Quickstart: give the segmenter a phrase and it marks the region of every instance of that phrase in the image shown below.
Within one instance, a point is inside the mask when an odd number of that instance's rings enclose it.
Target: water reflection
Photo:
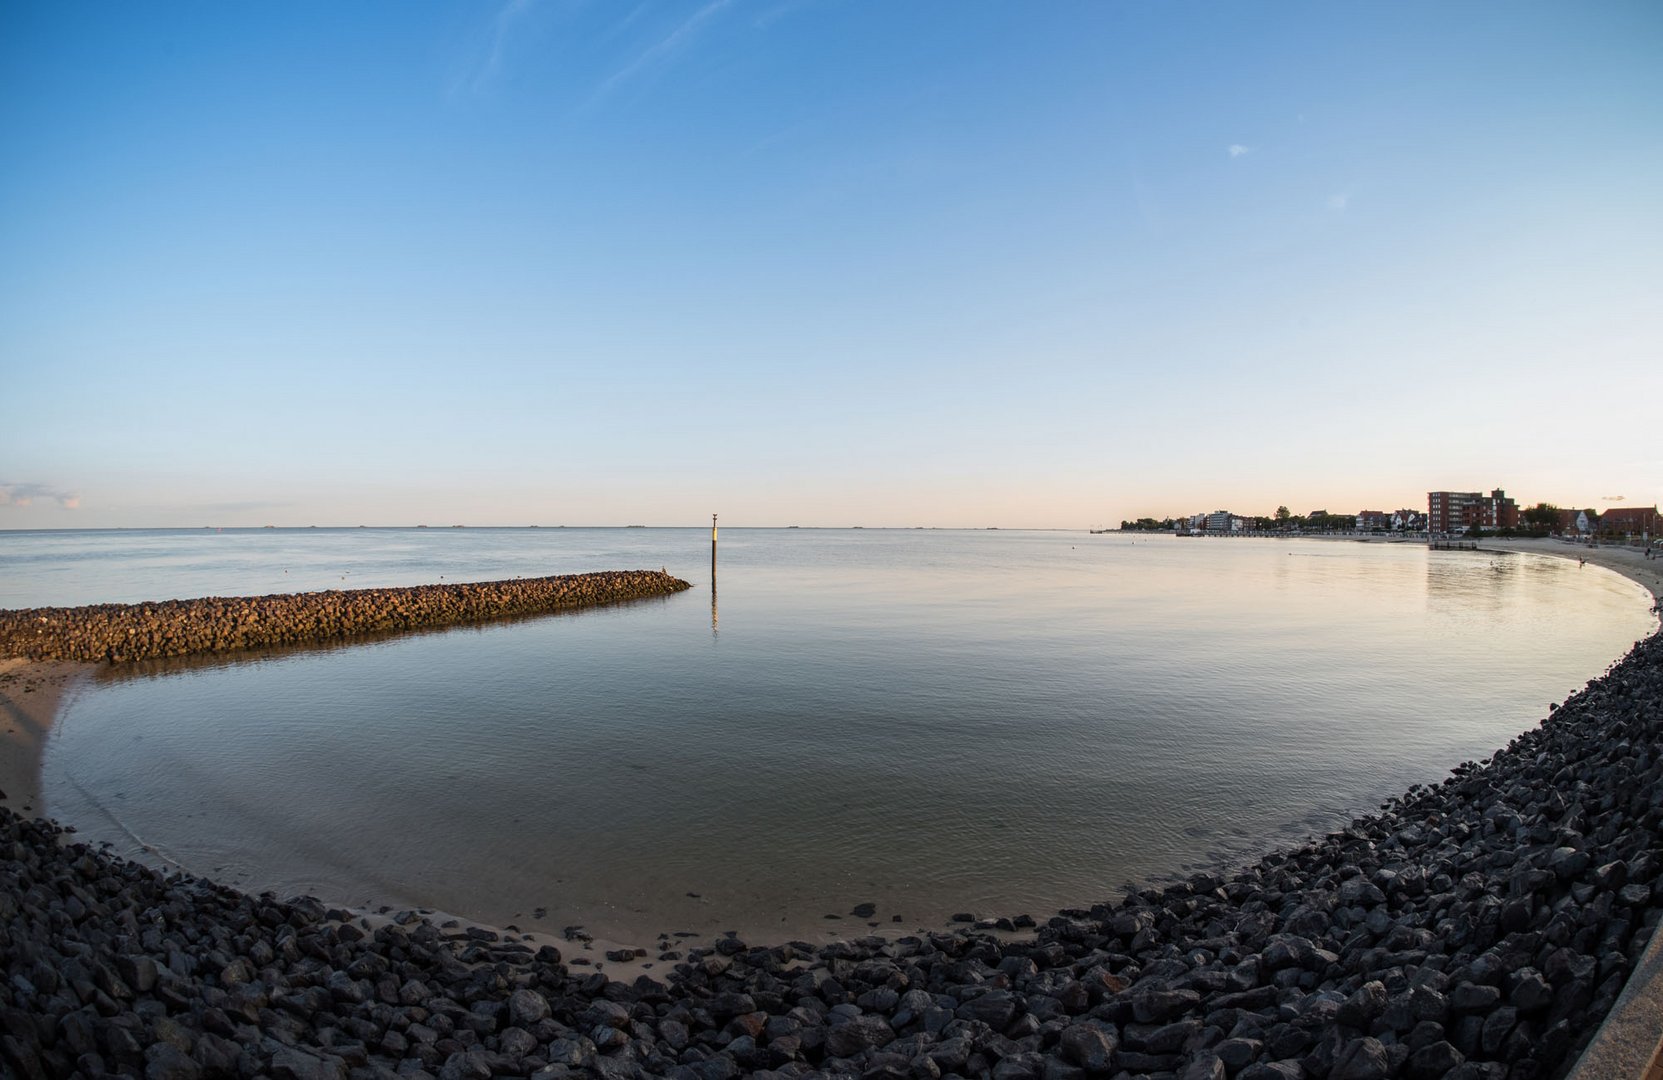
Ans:
[[[1426,593],[1429,610],[1468,617],[1479,614],[1494,615],[1509,602],[1511,595],[1505,588],[1498,588],[1498,578],[1506,577],[1512,564],[1511,553],[1476,551],[1430,551],[1426,553]]]
[[[1120,881],[1141,881],[1322,829],[1509,740],[1655,624],[1625,581],[1566,568],[1390,545],[1190,540],[1127,544],[1069,534],[729,531],[729,596],[746,614],[720,642],[715,572],[708,616],[693,596],[343,647],[153,667],[184,678],[122,678],[93,687],[73,700],[47,751],[47,809],[126,850],[128,839],[98,822],[104,811],[193,869],[249,866],[248,885],[361,902],[384,892],[493,922],[555,929],[572,921],[631,934],[738,929],[781,939],[865,928],[822,919],[872,900],[905,931],[961,910],[1035,913],[1104,899]],[[694,577],[705,559],[703,530],[645,531],[653,553],[633,561]]]

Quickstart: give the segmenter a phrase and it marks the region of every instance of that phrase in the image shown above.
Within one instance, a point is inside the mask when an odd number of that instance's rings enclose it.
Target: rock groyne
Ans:
[[[1231,876],[1208,875],[1047,919],[1029,939],[1012,939],[996,922],[890,940],[760,946],[729,936],[686,954],[665,982],[643,975],[628,984],[509,931],[440,926],[407,912],[380,926],[304,899],[286,903],[123,862],[61,839],[56,825],[0,814],[0,1056],[16,1076],[379,1078],[593,1077],[722,1080],[738,1076],[1059,1080],[1127,1075],[1202,1080],[1525,1080],[1561,1076],[1617,997],[1663,910],[1663,637],[1655,635],[1487,762],[1462,764],[1440,785],[1417,787],[1340,831],[1268,857]]]
[[[485,582],[200,599],[0,611],[0,656],[17,656],[42,661],[122,662],[339,641],[364,635],[460,625],[672,594],[692,587],[665,572],[640,570],[591,573]]]

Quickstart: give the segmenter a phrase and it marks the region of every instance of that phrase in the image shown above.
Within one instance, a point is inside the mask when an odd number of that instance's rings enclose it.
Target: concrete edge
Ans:
[[[1617,1080],[1621,1078],[1645,1080],[1658,1072],[1659,1055],[1663,1053],[1663,935],[1654,927],[1649,943],[1618,999],[1582,1053],[1566,1076],[1566,1080]]]

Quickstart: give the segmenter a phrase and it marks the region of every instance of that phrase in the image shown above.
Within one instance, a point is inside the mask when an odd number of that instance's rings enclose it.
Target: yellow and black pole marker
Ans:
[[[716,575],[717,567],[717,542],[718,538],[717,523],[717,515],[713,513],[712,518],[711,549],[711,574],[712,626],[713,636],[717,631],[717,579]]]

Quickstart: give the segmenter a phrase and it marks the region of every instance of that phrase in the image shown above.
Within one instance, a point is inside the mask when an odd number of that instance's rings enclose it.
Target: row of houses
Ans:
[[[1428,523],[1432,536],[1466,535],[1476,527],[1486,531],[1518,528],[1522,521],[1531,527],[1547,529],[1559,535],[1637,539],[1647,542],[1663,535],[1663,519],[1656,506],[1611,508],[1601,513],[1591,508],[1553,509],[1550,516],[1545,505],[1521,513],[1516,501],[1499,488],[1486,495],[1480,492],[1434,491],[1428,493]]]
[[[1181,532],[1186,531],[1193,533],[1247,533],[1255,530],[1256,519],[1233,514],[1225,509],[1208,513],[1193,514],[1186,519],[1179,519]]]
[[[1257,531],[1305,531],[1377,533],[1424,533],[1434,537],[1463,536],[1477,529],[1487,532],[1525,528],[1550,531],[1558,535],[1649,541],[1663,537],[1663,519],[1656,506],[1611,508],[1602,513],[1591,509],[1551,509],[1543,505],[1525,511],[1499,487],[1488,492],[1430,491],[1426,513],[1408,507],[1392,511],[1362,509],[1354,515],[1332,514],[1325,510],[1314,510],[1296,522],[1281,522],[1235,514],[1223,509],[1179,519],[1180,531],[1210,534],[1247,533]]]
[[[1657,506],[1611,508],[1602,513],[1591,509],[1559,510],[1559,533],[1609,537],[1636,538],[1648,541],[1663,536],[1663,517]]]
[[[1357,513],[1355,527],[1357,532],[1420,532],[1425,530],[1427,516],[1416,510],[1404,508],[1391,512],[1371,510],[1362,510]]]
[[[1365,510],[1354,515],[1332,514],[1324,509],[1317,509],[1304,516],[1301,523],[1275,523],[1269,519],[1240,516],[1224,510],[1193,515],[1180,521],[1180,527],[1194,533],[1243,533],[1258,530],[1285,531],[1422,532],[1425,528],[1425,515],[1414,509],[1402,509],[1392,512]]]

